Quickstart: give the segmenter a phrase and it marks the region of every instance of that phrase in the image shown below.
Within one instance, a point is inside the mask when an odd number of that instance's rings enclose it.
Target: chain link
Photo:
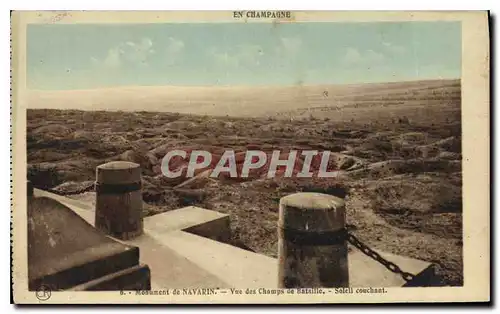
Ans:
[[[400,267],[392,262],[385,259],[380,254],[373,250],[363,243],[353,235],[350,233],[348,233],[347,238],[348,242],[357,248],[366,255],[377,261],[389,270],[394,273],[398,274],[406,281],[411,281],[416,277],[412,274],[404,271],[400,269]]]

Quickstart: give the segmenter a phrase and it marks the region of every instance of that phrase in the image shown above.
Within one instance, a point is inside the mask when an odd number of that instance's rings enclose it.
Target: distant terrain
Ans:
[[[460,80],[431,80],[390,83],[381,83],[350,85],[327,85],[274,87],[270,86],[256,87],[181,87],[165,86],[143,87],[124,87],[87,90],[43,91],[27,91],[27,108],[79,109],[86,110],[104,110],[176,112],[187,114],[248,117],[263,117],[276,116],[281,118],[314,117],[323,118],[327,117],[334,120],[357,119],[364,119],[367,112],[370,119],[377,118],[397,117],[404,111],[413,117],[424,118],[437,111],[446,110],[453,110],[453,105],[460,101]]]
[[[443,285],[463,285],[462,260],[461,94],[459,80],[444,80],[339,86],[260,87],[252,88],[139,87],[85,91],[30,91],[28,108],[54,108],[52,109],[28,109],[27,117],[28,176],[38,188],[72,191],[90,184],[94,179],[96,165],[115,160],[128,160],[141,164],[143,171],[144,215],[150,215],[188,205],[195,205],[230,214],[234,245],[271,256],[277,256],[277,232],[278,204],[280,197],[298,191],[315,191],[345,196],[347,204],[348,229],[369,245],[383,250],[426,260],[437,264]],[[306,179],[254,177],[250,180],[240,181],[210,178],[203,173],[192,179],[167,179],[158,171],[158,164],[169,149],[205,149],[215,152],[228,148],[243,151],[249,148],[265,150],[313,149],[332,151],[334,167],[343,173],[339,178]],[[74,197],[91,199],[91,192]],[[87,111],[104,109],[114,111]]]

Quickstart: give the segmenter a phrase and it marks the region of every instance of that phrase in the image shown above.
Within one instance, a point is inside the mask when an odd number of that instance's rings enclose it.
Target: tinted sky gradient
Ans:
[[[378,23],[295,23],[274,25],[266,23],[182,24],[119,24],[91,25],[87,24],[29,25],[27,36],[27,83],[29,89],[84,89],[114,86],[143,85],[255,85],[332,84],[340,84],[446,78],[459,78],[461,74],[461,26],[459,22],[420,22]]]

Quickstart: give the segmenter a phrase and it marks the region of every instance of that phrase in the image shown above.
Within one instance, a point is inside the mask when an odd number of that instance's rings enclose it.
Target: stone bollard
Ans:
[[[143,234],[142,202],[141,183],[141,170],[140,165],[131,162],[119,161],[99,165],[96,170],[96,184],[95,182],[96,196],[95,227],[109,235],[124,240],[131,239]]]
[[[317,193],[297,193],[281,198],[280,202],[278,230],[279,235],[278,252],[279,267],[278,272],[278,284],[280,288],[349,287],[348,262],[348,251],[345,224],[345,204],[342,199],[329,195]]]

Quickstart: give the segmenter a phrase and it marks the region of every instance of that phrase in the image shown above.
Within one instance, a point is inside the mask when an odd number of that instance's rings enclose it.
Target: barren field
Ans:
[[[280,197],[298,191],[315,191],[345,196],[347,205],[348,228],[363,241],[376,248],[437,263],[443,285],[462,285],[462,201],[460,80],[448,80],[341,86],[231,88],[190,88],[162,91],[158,87],[136,88],[128,94],[121,91],[90,91],[32,92],[28,107],[58,109],[29,109],[27,115],[28,178],[39,188],[72,191],[89,185],[94,179],[96,166],[109,161],[126,160],[141,164],[143,171],[144,215],[150,215],[188,205],[194,205],[230,214],[234,245],[270,256],[277,256],[277,231],[278,205]],[[224,149],[243,151],[249,148],[267,151],[297,149],[327,150],[333,152],[332,163],[343,174],[337,178],[266,178],[258,175],[244,181],[208,178],[205,171],[193,179],[168,179],[159,172],[158,164],[169,149],[194,149],[218,152]],[[84,111],[104,108],[116,111]],[[90,198],[89,193],[73,197]]]

